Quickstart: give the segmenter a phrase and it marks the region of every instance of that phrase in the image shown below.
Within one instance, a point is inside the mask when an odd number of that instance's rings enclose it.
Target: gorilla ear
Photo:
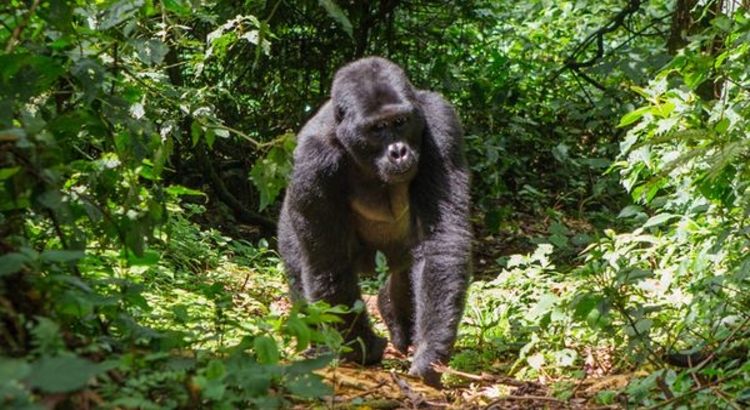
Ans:
[[[336,106],[335,109],[335,119],[337,123],[340,123],[343,119],[346,113],[346,111],[344,107],[340,106]]]

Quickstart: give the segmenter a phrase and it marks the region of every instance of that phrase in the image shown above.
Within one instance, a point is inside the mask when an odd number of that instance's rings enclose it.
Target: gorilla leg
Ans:
[[[406,353],[411,342],[411,337],[413,329],[413,293],[411,289],[411,284],[408,271],[404,271],[390,274],[384,285],[380,289],[378,297],[378,307],[382,317],[388,327],[393,345],[402,353]]]
[[[279,251],[286,256],[284,259],[284,265],[285,275],[289,289],[290,297],[293,303],[304,299],[304,291],[302,279],[302,271],[300,257],[301,251],[297,241],[291,240],[289,235],[279,235],[278,244]],[[280,228],[288,232],[292,230],[285,225],[289,222],[282,216],[279,221]]]
[[[422,254],[417,260],[423,259],[414,265],[412,275],[416,305],[414,334],[416,349],[409,373],[423,378],[428,385],[440,387],[440,374],[433,369],[432,365],[439,362],[445,364],[449,360],[456,337],[463,310],[465,295],[469,279],[462,257],[451,256],[449,251],[445,251],[441,254],[434,254],[430,251],[429,256]],[[423,252],[431,247],[424,245],[421,250]]]
[[[387,344],[387,339],[381,337],[374,333],[369,323],[368,313],[364,312],[358,313],[352,313],[343,317],[345,323],[340,328],[344,337],[347,347],[352,349],[341,357],[345,360],[363,365],[369,365],[379,363],[382,359],[383,354]]]
[[[357,276],[351,269],[342,268],[336,273],[332,270],[323,270],[314,275],[312,273],[303,271],[302,277],[306,299],[312,301],[323,300],[332,306],[343,305],[351,308],[362,299]],[[353,350],[342,355],[345,360],[365,365],[377,363],[381,361],[383,353],[387,344],[387,340],[375,334],[370,324],[367,312],[364,310],[360,312],[353,312],[340,316],[344,323],[339,323],[335,326],[341,333],[347,346]]]

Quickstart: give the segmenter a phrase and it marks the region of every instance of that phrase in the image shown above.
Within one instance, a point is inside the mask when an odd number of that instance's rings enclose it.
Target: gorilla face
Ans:
[[[372,141],[374,146],[377,150],[373,158],[372,167],[377,173],[381,180],[387,183],[396,183],[410,181],[416,175],[419,158],[419,150],[423,125],[419,123],[419,117],[415,117],[410,113],[396,113],[396,115],[380,117],[372,124],[368,126],[368,130],[364,132],[365,139]]]
[[[336,134],[338,141],[343,145],[358,168],[365,175],[376,178],[387,184],[396,184],[410,181],[417,173],[422,137],[425,125],[425,120],[418,106],[414,104],[414,94],[411,86],[403,76],[396,76],[402,81],[393,81],[393,65],[388,62],[375,59],[366,61],[369,66],[361,67],[353,67],[338,74],[334,82],[332,92],[332,101],[336,111],[336,119],[338,123]]]

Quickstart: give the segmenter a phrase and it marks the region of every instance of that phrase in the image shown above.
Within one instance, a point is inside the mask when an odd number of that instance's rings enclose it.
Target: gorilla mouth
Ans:
[[[388,182],[403,182],[411,180],[416,174],[417,168],[416,164],[404,164],[400,166],[391,166],[384,170],[384,179]]]

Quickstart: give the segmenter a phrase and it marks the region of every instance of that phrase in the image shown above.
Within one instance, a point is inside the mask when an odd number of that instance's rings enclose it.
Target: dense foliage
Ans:
[[[289,305],[273,244],[275,215],[291,166],[294,133],[324,99],[337,66],[370,53],[388,56],[405,67],[416,86],[438,90],[456,105],[464,122],[475,204],[476,270],[453,367],[466,372],[499,374],[543,382],[560,401],[576,395],[585,380],[621,375],[627,382],[596,389],[591,404],[668,408],[744,408],[750,403],[750,293],[750,12],[737,1],[550,1],[503,2],[357,1],[237,2],[178,0],[57,1],[9,0],[0,5],[0,274],[0,407],[12,409],[71,408],[278,408],[332,397],[320,371],[331,363],[329,354],[313,360],[302,354],[314,343],[340,350],[341,337],[330,327],[342,307]],[[376,289],[381,278],[364,278],[366,289]],[[461,387],[460,376],[448,381]]]

